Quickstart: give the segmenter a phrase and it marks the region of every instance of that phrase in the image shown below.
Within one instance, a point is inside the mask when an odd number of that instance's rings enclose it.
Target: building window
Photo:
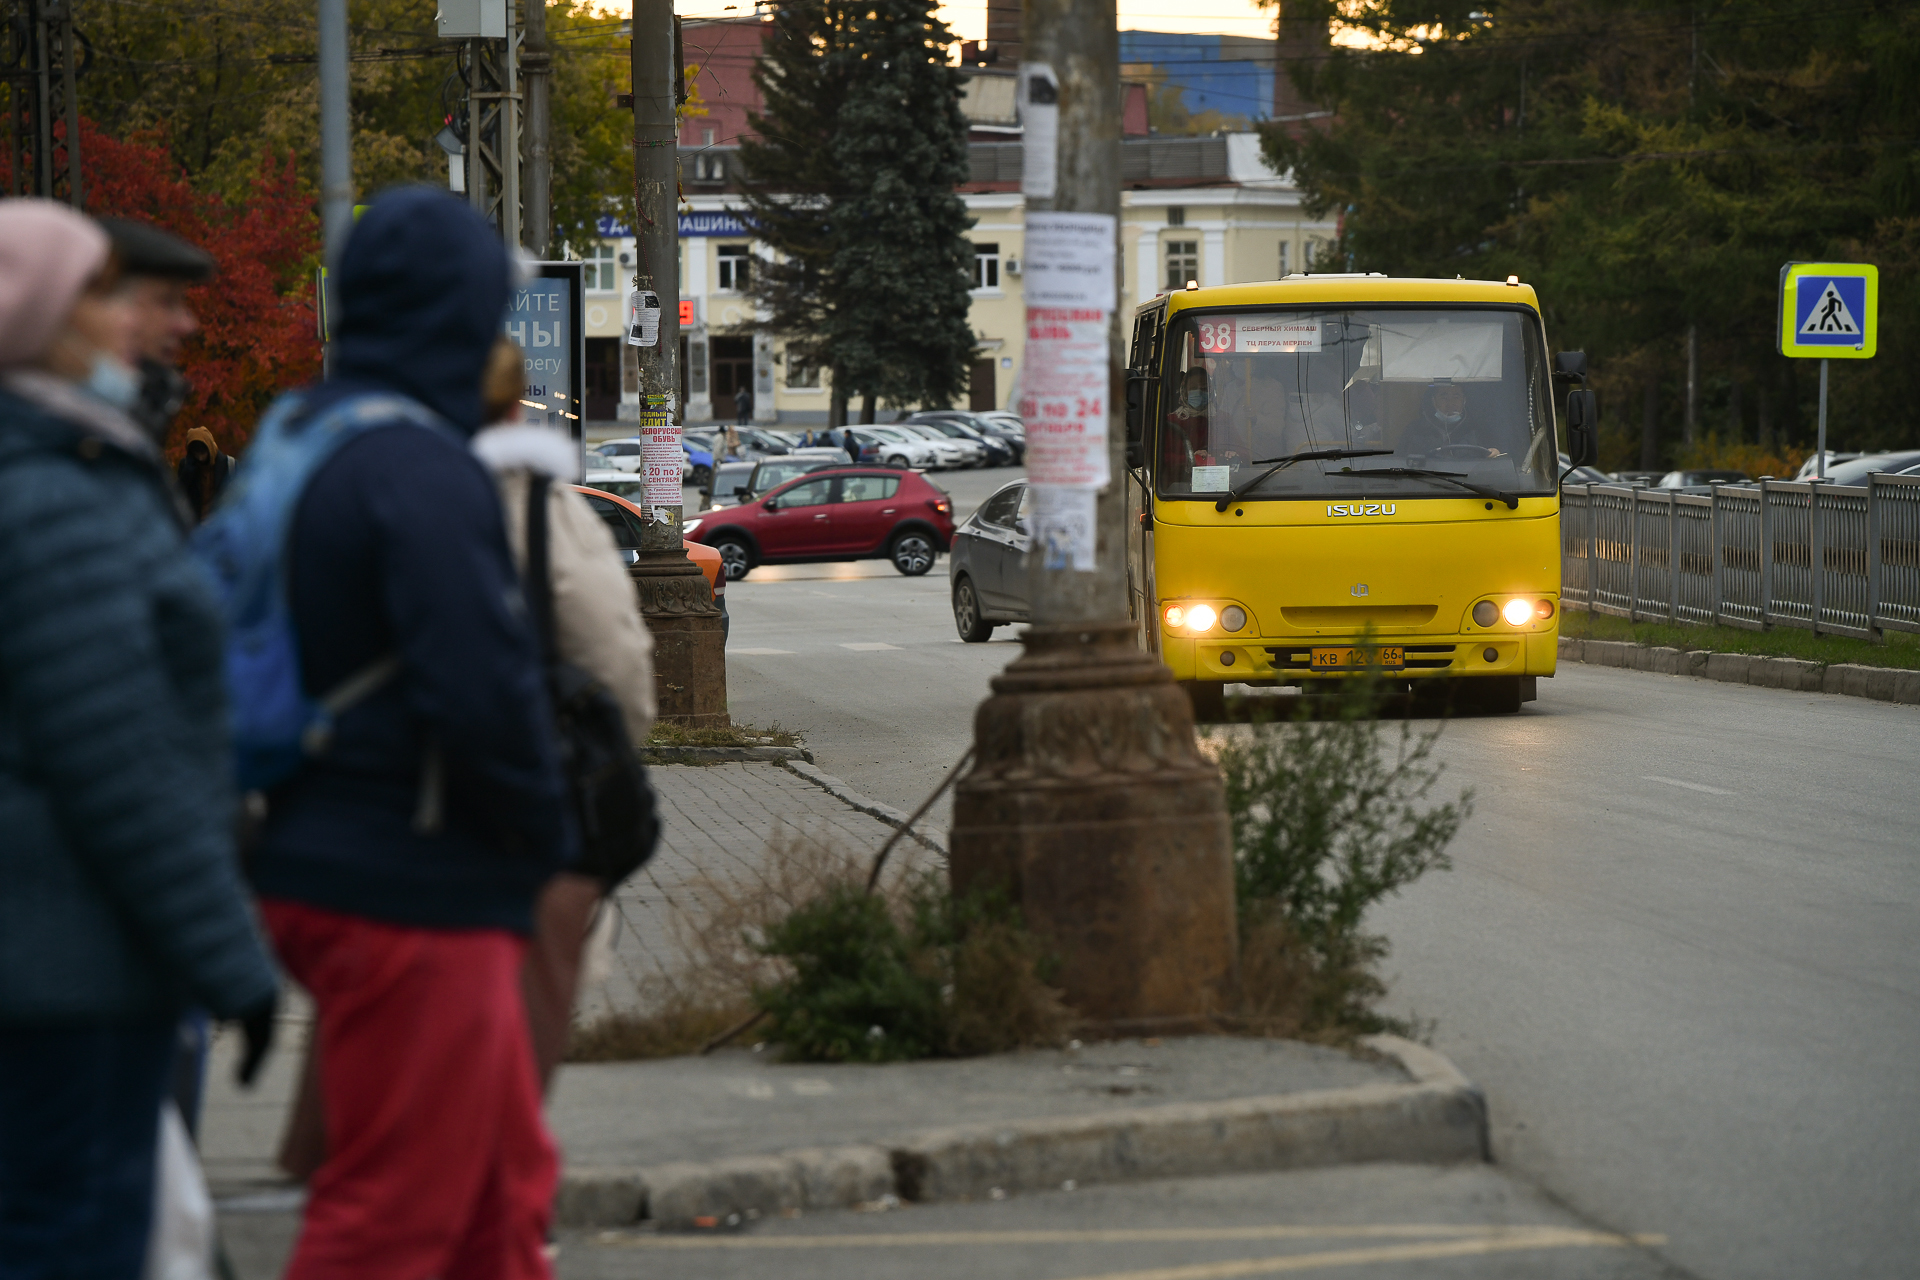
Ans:
[[[1197,281],[1199,272],[1198,241],[1167,241],[1166,246],[1167,263],[1166,286],[1167,291],[1177,291],[1183,289],[1188,281]]]
[[[1186,222],[1186,209],[1182,206],[1169,206],[1167,212],[1167,226],[1184,226]]]
[[[1283,277],[1289,274],[1290,243],[1284,240],[1278,244],[1278,276]]]
[[[797,354],[790,348],[785,352],[786,376],[786,386],[790,389],[814,389],[820,386],[820,367]]]
[[[1303,270],[1312,271],[1319,263],[1322,248],[1321,241],[1310,237],[1303,241],[1302,258]]]
[[[716,134],[714,129],[705,127],[702,131],[702,145],[705,147],[711,147],[715,145]]]
[[[589,248],[584,258],[584,286],[588,292],[611,292],[618,288],[614,244],[602,242]]]
[[[697,182],[708,183],[724,182],[726,178],[725,158],[723,154],[711,152],[695,154],[692,179]]]
[[[977,290],[996,290],[1000,288],[1000,251],[998,243],[975,243],[974,248],[974,259],[972,289]]]
[[[746,292],[749,280],[749,246],[742,244],[722,244],[717,247],[718,273],[718,289],[723,292]]]

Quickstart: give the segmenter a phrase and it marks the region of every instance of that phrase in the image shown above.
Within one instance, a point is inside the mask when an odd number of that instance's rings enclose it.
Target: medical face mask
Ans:
[[[1463,415],[1460,413],[1441,413],[1437,412],[1435,416],[1438,421],[1449,426],[1457,424],[1462,420]]]
[[[87,378],[81,385],[88,393],[122,411],[130,410],[139,401],[141,386],[139,375],[132,367],[105,353],[96,353],[93,357]]]
[[[1202,390],[1191,390],[1185,391],[1185,398],[1187,406],[1196,409],[1205,408],[1207,401],[1207,393]]]

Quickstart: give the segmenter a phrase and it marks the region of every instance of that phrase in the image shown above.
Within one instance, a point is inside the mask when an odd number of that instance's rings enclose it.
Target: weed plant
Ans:
[[[1451,867],[1445,849],[1473,810],[1470,790],[1439,804],[1432,799],[1444,768],[1431,758],[1444,721],[1419,730],[1408,717],[1390,731],[1380,717],[1390,695],[1376,675],[1360,675],[1332,683],[1330,694],[1304,700],[1288,720],[1260,719],[1245,729],[1213,732],[1213,744],[1223,774],[1233,835],[1244,1021],[1258,1033],[1340,1040],[1383,1030],[1410,1031],[1374,1008],[1386,991],[1377,969],[1390,950],[1386,938],[1363,931],[1367,910],[1427,873]]]

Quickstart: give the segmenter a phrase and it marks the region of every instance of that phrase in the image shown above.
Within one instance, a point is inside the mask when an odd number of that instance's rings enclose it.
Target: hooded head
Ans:
[[[385,193],[370,206],[350,234],[338,265],[339,312],[334,365],[336,376],[382,383],[421,401],[463,431],[472,432],[484,424],[482,381],[510,296],[512,263],[496,231],[463,201],[435,188],[414,185]]]

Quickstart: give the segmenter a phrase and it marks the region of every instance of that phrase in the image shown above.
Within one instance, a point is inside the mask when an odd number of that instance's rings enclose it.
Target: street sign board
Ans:
[[[522,421],[555,427],[580,439],[584,383],[583,264],[577,261],[529,263],[533,278],[515,287],[503,320],[503,331],[522,347],[526,380],[521,398]]]
[[[1878,268],[1868,264],[1792,263],[1783,268],[1777,321],[1780,352],[1789,357],[1828,359],[1869,359],[1877,351]]]

